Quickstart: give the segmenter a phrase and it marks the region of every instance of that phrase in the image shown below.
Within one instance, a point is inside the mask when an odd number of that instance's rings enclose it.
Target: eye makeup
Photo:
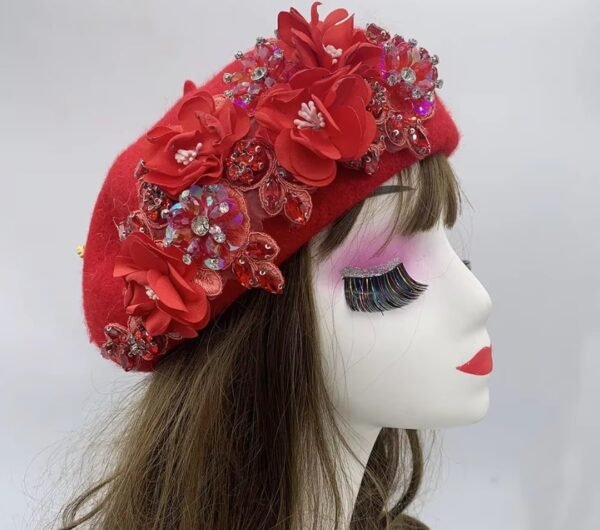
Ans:
[[[401,260],[395,259],[385,265],[367,269],[352,267],[345,267],[342,271],[346,303],[352,311],[371,312],[381,312],[405,306],[412,301],[418,298],[422,292],[426,290],[427,286],[414,280],[407,272]]]

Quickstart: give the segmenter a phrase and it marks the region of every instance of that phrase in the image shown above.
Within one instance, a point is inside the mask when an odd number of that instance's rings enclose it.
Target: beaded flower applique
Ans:
[[[122,246],[115,262],[114,275],[123,279],[127,325],[107,324],[102,354],[130,371],[153,365],[175,342],[195,337],[211,318],[211,301],[218,297],[229,280],[248,288],[261,288],[276,294],[284,289],[284,278],[274,261],[280,251],[276,240],[263,230],[263,220],[277,216],[292,226],[306,224],[313,209],[311,193],[335,180],[340,164],[355,170],[359,179],[376,173],[382,153],[408,149],[420,160],[432,152],[424,123],[435,114],[435,89],[443,86],[437,71],[438,58],[412,41],[390,33],[372,23],[364,30],[354,27],[354,20],[345,9],[337,9],[321,20],[314,2],[309,22],[294,8],[279,13],[275,37],[259,38],[251,52],[235,54],[237,69],[222,76],[227,89],[215,96],[187,80],[175,125],[155,127],[146,134],[147,153],[135,169],[139,207],[116,225]]]

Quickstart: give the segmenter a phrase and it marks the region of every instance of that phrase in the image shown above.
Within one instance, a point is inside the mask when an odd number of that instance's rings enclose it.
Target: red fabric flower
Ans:
[[[258,104],[255,116],[258,122],[269,129],[278,132],[274,147],[279,163],[300,181],[308,185],[319,187],[325,186],[332,182],[336,175],[337,169],[336,161],[351,161],[359,158],[366,152],[376,133],[375,119],[366,107],[371,97],[371,89],[364,79],[348,67],[332,73],[324,68],[315,68],[303,70],[294,75],[288,84],[277,85],[262,97]]]
[[[291,8],[289,12],[281,11],[278,16],[277,37],[289,47],[294,59],[306,68],[319,66],[332,70],[348,65],[360,65],[359,74],[364,75],[364,69],[376,66],[380,56],[380,48],[368,42],[363,32],[354,28],[354,15],[348,16],[348,12],[344,9],[337,9],[331,12],[323,21],[319,20],[318,7],[322,2],[313,2],[311,9],[311,22],[307,21],[295,8]]]
[[[245,110],[224,99],[217,106],[211,94],[205,91],[197,90],[186,97],[179,109],[177,118],[180,123],[174,126],[158,126],[149,131],[146,136],[151,145],[150,152],[145,164],[149,172],[144,175],[145,180],[159,186],[168,193],[174,196],[197,182],[208,183],[221,177],[224,158],[234,143],[246,135],[249,129],[249,118]]]
[[[150,335],[157,336],[169,333],[178,334],[185,338],[197,337],[197,330],[205,326],[209,319],[210,309],[206,293],[194,280],[198,270],[194,264],[188,265],[184,264],[179,250],[172,248],[163,249],[156,246],[152,240],[137,231],[128,236],[123,242],[120,254],[117,256],[113,273],[114,277],[123,277],[127,284],[125,298],[126,312],[130,315],[142,317],[146,329]]]

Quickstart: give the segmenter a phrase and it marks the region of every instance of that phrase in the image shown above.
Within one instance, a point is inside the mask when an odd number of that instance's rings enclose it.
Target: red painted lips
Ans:
[[[485,375],[490,373],[493,369],[492,350],[491,346],[485,346],[468,361],[462,365],[457,367],[457,370],[474,375]]]

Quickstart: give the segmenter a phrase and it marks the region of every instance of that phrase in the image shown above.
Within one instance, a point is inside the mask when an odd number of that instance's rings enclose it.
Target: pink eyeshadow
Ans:
[[[418,246],[419,242],[417,237],[405,238],[395,236],[382,250],[381,248],[385,241],[386,234],[370,238],[368,233],[353,245],[349,245],[335,253],[330,272],[332,281],[337,283],[340,279],[344,268],[349,267],[363,269],[370,269],[382,267],[398,259],[404,264],[410,274],[414,274],[416,281],[419,267],[418,261],[419,257]]]

